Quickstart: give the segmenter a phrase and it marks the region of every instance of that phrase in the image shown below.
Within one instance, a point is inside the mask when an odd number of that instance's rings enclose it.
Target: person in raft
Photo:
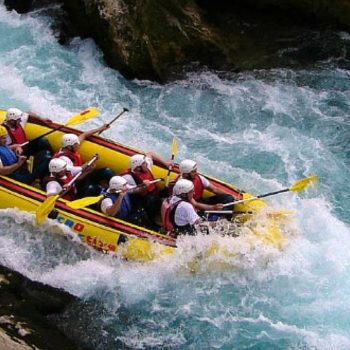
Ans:
[[[120,176],[113,176],[110,180],[108,189],[102,192],[104,198],[101,202],[100,207],[101,211],[105,214],[111,216],[136,224],[140,226],[144,226],[149,228],[153,228],[153,224],[149,219],[145,211],[141,209],[137,210],[133,200],[132,191],[133,187],[129,185],[124,177]]]
[[[68,190],[66,194],[62,198],[69,200],[75,200],[77,193],[77,188],[74,182],[68,189],[68,184],[73,178],[72,174],[67,168],[67,163],[63,159],[57,158],[53,158],[49,164],[49,169],[50,175],[45,177],[43,181],[45,188],[47,196],[53,196],[59,194],[63,190]]]
[[[15,151],[17,145],[13,145],[7,146],[7,140],[8,134],[7,130],[4,126],[0,125],[0,175],[6,175],[14,179],[25,183],[30,184],[37,178],[42,178],[47,170],[47,166],[48,162],[42,162],[35,167],[32,173],[28,171],[26,164],[27,157],[23,155],[17,155]]]
[[[59,158],[64,160],[67,164],[67,168],[72,174],[74,176],[82,170],[83,165],[79,151],[80,144],[86,139],[93,135],[93,134],[101,132],[109,128],[108,124],[101,125],[102,126],[83,133],[78,136],[71,133],[63,135],[62,140],[62,146],[60,150],[52,156],[55,158]],[[109,168],[102,168],[94,170],[93,165],[88,175],[84,177],[84,180],[78,183],[78,197],[92,196],[99,195],[103,189],[108,187],[109,180],[116,174]]]
[[[160,211],[162,200],[156,184],[150,184],[151,181],[155,180],[152,170],[154,160],[167,168],[170,164],[170,162],[164,160],[151,151],[145,154],[136,154],[130,157],[130,168],[125,172],[122,175],[130,186],[134,186],[144,184],[145,186],[138,189],[133,192],[135,203],[139,203],[140,207],[145,209],[149,218],[155,223],[156,216]]]
[[[7,130],[8,134],[6,143],[9,147],[11,145],[16,153],[20,155],[24,155],[28,156],[43,152],[44,152],[47,157],[51,157],[52,151],[50,144],[46,138],[40,138],[24,146],[20,146],[28,141],[25,131],[25,126],[28,121],[38,122],[44,124],[48,124],[52,122],[50,119],[40,117],[36,114],[32,112],[23,112],[19,109],[15,108],[9,108],[6,113],[5,121],[4,121],[3,125]]]
[[[185,179],[179,179],[174,186],[173,191],[173,195],[163,201],[161,210],[162,224],[167,234],[175,237],[179,234],[188,234],[192,235],[196,234],[196,226],[199,225],[202,220],[198,215],[192,203],[192,201],[194,194],[194,183]]]
[[[233,202],[234,200],[233,196],[227,193],[223,190],[214,185],[205,177],[197,173],[197,164],[194,160],[186,159],[181,161],[179,165],[180,174],[174,181],[175,185],[179,179],[186,179],[192,182],[194,186],[194,191],[192,203],[196,209],[201,210],[219,210],[223,208],[223,204]],[[207,190],[215,194],[213,196],[206,198],[203,197],[204,190]],[[214,215],[210,215],[208,220],[214,220],[218,218],[218,217]]]

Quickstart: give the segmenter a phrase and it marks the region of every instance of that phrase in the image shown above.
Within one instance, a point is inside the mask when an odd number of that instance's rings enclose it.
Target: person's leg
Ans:
[[[88,175],[89,181],[92,184],[97,184],[103,187],[104,188],[108,188],[111,177],[115,176],[115,174],[113,170],[109,168],[100,168],[102,169],[97,169],[92,171],[91,174]]]
[[[51,157],[48,151],[47,150],[45,151],[39,152],[35,154],[33,169],[33,173],[36,178],[40,178],[41,179],[48,175],[49,173],[48,165],[51,159]]]
[[[29,172],[25,167],[25,165],[21,167],[21,168],[9,175],[9,177],[16,180],[27,184],[31,184],[35,179],[36,178],[34,174],[35,173],[29,173]]]
[[[52,156],[53,152],[48,140],[45,138],[41,138],[39,139],[29,143],[26,154],[29,156],[32,155],[36,155],[36,153],[44,152],[47,156]]]
[[[155,220],[157,216],[160,212],[162,201],[158,196],[150,194],[149,193],[146,197],[146,199],[145,208],[148,215],[151,220],[155,221]]]
[[[134,212],[125,220],[139,226],[147,228],[155,231],[159,231],[160,227],[151,220],[150,219],[146,211],[142,208],[141,208]]]
[[[221,204],[230,203],[234,201],[234,200],[233,196],[228,194],[222,194],[220,195],[215,195],[201,200],[202,203],[213,205],[214,204],[223,203]],[[208,220],[211,221],[217,221],[220,217],[224,217],[231,218],[226,215],[222,214],[209,214],[208,216]],[[233,210],[233,205],[230,206],[226,207],[225,206],[225,210]]]

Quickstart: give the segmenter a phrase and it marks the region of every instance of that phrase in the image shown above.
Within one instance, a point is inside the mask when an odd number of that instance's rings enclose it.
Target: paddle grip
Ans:
[[[123,114],[128,111],[130,111],[126,108],[123,108],[123,111],[121,112],[114,118],[108,123],[106,124],[109,126],[113,123]],[[99,133],[98,131],[98,135],[99,135],[104,131],[100,131]]]

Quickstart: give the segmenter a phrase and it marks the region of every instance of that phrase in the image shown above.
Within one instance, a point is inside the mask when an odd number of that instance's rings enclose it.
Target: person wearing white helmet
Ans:
[[[25,162],[27,158],[25,156],[17,155],[15,152],[13,147],[7,145],[7,138],[8,134],[7,130],[4,126],[0,125],[0,175],[9,175],[13,174],[19,170]]]
[[[149,183],[155,179],[152,172],[153,160],[167,168],[170,164],[170,162],[166,161],[151,151],[145,154],[136,154],[130,157],[130,167],[127,171],[123,173],[123,176],[127,181],[129,185],[134,186],[142,184],[146,186],[137,190],[134,193],[135,200],[139,205],[145,209],[150,219],[154,221],[156,216],[159,212],[161,205],[161,199],[156,184],[151,184]]]
[[[201,220],[193,206],[192,202],[194,191],[194,186],[191,181],[184,179],[179,179],[176,183],[173,189],[173,195],[163,201],[161,210],[162,224],[168,234],[175,235],[184,233],[191,234],[196,234],[196,227],[200,222]]]
[[[120,176],[113,176],[110,180],[108,189],[102,192],[105,198],[101,201],[100,208],[103,213],[135,224],[141,226],[156,230],[158,229],[149,218],[146,212],[143,208],[138,208],[135,204],[135,198],[133,195],[134,187],[129,185],[124,177]]]
[[[67,168],[67,163],[63,159],[57,158],[53,158],[49,163],[49,169],[50,175],[45,177],[43,180],[42,185],[45,188],[47,196],[51,196],[59,194],[63,189],[68,189],[67,185],[73,178],[72,174]],[[70,186],[69,190],[63,197],[64,199],[71,200],[75,199],[77,192],[75,184]]]
[[[28,121],[37,122],[46,124],[51,123],[51,120],[47,118],[43,118],[32,112],[23,112],[17,108],[9,108],[6,113],[5,120],[3,124],[8,132],[7,141],[7,145],[15,145],[16,153],[20,154],[24,153],[28,156],[36,153],[45,149],[49,150],[51,156],[51,148],[46,138],[38,139],[36,143],[31,144],[30,150],[27,146],[24,148],[20,145],[28,141],[24,130],[25,126]]]
[[[128,185],[126,179],[120,176],[113,176],[110,180],[108,189],[102,193],[105,197],[101,203],[101,211],[105,214],[110,216],[114,216],[121,219],[126,220],[128,219],[132,212],[132,204],[130,194],[126,191],[128,191]]]
[[[102,168],[94,170],[94,165],[86,169],[86,164],[83,164],[79,151],[80,144],[85,140],[96,133],[102,132],[110,127],[107,123],[100,127],[84,132],[79,135],[71,133],[64,134],[61,141],[62,148],[52,156],[55,158],[64,159],[67,164],[67,169],[71,172],[73,176],[85,168],[85,175],[84,180],[78,184],[79,197],[98,195],[104,188],[108,187],[108,183],[111,177],[115,175],[113,171],[109,168]]]
[[[7,130],[4,126],[0,125],[0,175],[5,175],[10,177],[14,179],[25,183],[30,184],[37,178],[42,178],[46,172],[47,164],[43,164],[34,168],[32,173],[29,172],[26,163],[27,157],[23,155],[17,154],[15,151],[15,145],[7,146],[7,138],[8,134]]]
[[[190,159],[186,159],[181,161],[179,165],[180,175],[175,179],[175,183],[180,179],[186,179],[192,182],[194,186],[194,193],[192,203],[196,209],[201,210],[219,210],[223,208],[223,204],[226,203],[233,202],[234,198],[229,194],[224,191],[211,183],[207,178],[202,175],[197,173],[197,163]],[[208,198],[203,198],[204,189],[213,193],[214,195]]]

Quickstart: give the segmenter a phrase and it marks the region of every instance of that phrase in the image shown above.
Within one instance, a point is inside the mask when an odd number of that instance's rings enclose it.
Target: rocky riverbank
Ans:
[[[165,1],[151,0],[146,1],[104,0],[62,0],[67,14],[60,17],[60,40],[64,41],[75,35],[93,37],[102,50],[107,63],[121,72],[125,77],[155,80],[162,82],[182,77],[186,72],[207,67],[223,71],[235,71],[270,68],[303,66],[341,55],[350,51],[335,45],[336,35],[332,30],[350,30],[350,3],[346,0],[290,0],[284,1],[270,0],[248,1],[238,0],[234,1],[220,0],[214,2],[206,0],[169,0]],[[53,3],[46,0],[5,0],[6,5],[19,11],[27,11],[33,6],[47,5]]]
[[[10,270],[4,266],[0,266],[0,350],[30,349],[65,350],[89,349],[89,347],[82,346],[75,341],[68,338],[66,334],[57,326],[55,320],[64,314],[66,310],[77,304],[82,303],[77,298],[61,290],[35,282],[31,281],[20,274]]]

